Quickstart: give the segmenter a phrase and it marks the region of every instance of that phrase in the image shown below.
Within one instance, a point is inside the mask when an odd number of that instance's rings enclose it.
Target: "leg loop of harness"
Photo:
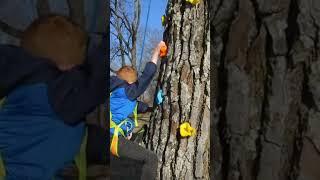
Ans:
[[[127,120],[122,121],[118,126],[114,121],[110,120],[110,129],[114,128],[114,131],[112,139],[110,146],[110,152],[114,155],[118,157],[119,157],[118,152],[118,139],[119,133],[125,137],[125,135],[122,129],[120,128]]]

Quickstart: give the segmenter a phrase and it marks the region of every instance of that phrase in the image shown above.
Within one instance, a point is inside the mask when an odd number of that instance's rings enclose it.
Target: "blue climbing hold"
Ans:
[[[162,103],[164,98],[163,91],[161,89],[157,92],[156,99],[156,103],[159,105]]]

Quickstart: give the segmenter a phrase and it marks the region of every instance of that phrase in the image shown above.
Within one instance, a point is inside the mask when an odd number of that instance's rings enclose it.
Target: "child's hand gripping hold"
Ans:
[[[161,41],[157,46],[154,51],[153,53],[151,62],[155,63],[156,65],[157,63],[159,55],[161,57],[162,57],[166,56],[167,52],[167,47],[164,41]]]

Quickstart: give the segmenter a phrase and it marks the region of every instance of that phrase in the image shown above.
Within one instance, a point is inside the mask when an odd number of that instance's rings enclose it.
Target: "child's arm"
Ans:
[[[126,94],[130,100],[134,100],[142,94],[146,90],[148,86],[151,82],[155,73],[157,68],[156,64],[152,63],[153,62],[149,62],[147,63],[142,75],[138,78],[137,82],[133,83],[126,87]]]
[[[10,45],[0,45],[0,99],[5,96],[18,85],[27,84],[31,82],[42,82],[46,80],[52,74],[50,71],[56,68],[43,59],[33,57],[26,53],[22,48]]]
[[[105,61],[106,57],[106,48],[94,46],[89,54],[88,59],[86,66],[82,67],[79,66],[67,72],[62,73],[62,75],[53,81],[49,82],[49,99],[53,108],[58,115],[68,124],[75,124],[83,120],[85,116],[97,106],[104,103],[106,99],[107,94],[106,87],[106,65]],[[102,42],[103,46],[107,44],[107,42]]]
[[[151,61],[147,63],[145,68],[142,74],[138,79],[137,82],[134,83],[130,85],[126,88],[126,93],[129,99],[132,100],[133,100],[140,96],[146,90],[148,86],[151,82],[155,73],[156,73],[157,65],[156,65],[158,60],[160,48],[165,43],[161,41],[155,49],[153,53],[153,55]]]
[[[138,101],[137,104],[138,102],[137,112],[139,113],[143,113],[147,112],[149,108],[148,104],[144,103],[145,102]]]
[[[110,79],[109,83],[110,91],[111,92],[115,89],[123,84],[124,84],[127,82],[121,79],[116,76],[111,76]]]

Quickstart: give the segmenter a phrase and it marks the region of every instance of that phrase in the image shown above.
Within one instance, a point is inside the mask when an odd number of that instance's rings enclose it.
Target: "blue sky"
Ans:
[[[151,4],[149,17],[148,28],[162,28],[161,21],[161,16],[165,14],[166,4],[167,4],[167,0],[151,0]],[[141,20],[141,24],[139,24],[143,27],[145,27],[146,20],[147,16],[148,6],[149,0],[142,0],[142,5]]]
[[[151,1],[150,11],[149,16],[149,20],[147,28],[147,33],[149,32],[150,34],[149,30],[155,30],[155,29],[159,30],[163,30],[163,28],[161,22],[161,16],[165,14],[167,3],[168,0],[141,0],[141,10],[140,25],[139,25],[141,29],[138,33],[138,36],[144,36],[145,27],[146,23],[147,16],[148,6],[149,1]],[[137,43],[137,56],[138,60],[140,60],[141,54],[141,46],[142,42]],[[145,48],[144,49],[143,57],[148,55],[148,50]],[[145,45],[145,47],[146,47],[148,43],[148,36],[146,36]],[[111,64],[119,67],[118,61],[115,61],[116,62]],[[117,67],[118,68],[113,68],[115,69],[119,68]],[[162,35],[159,36],[162,37]]]

